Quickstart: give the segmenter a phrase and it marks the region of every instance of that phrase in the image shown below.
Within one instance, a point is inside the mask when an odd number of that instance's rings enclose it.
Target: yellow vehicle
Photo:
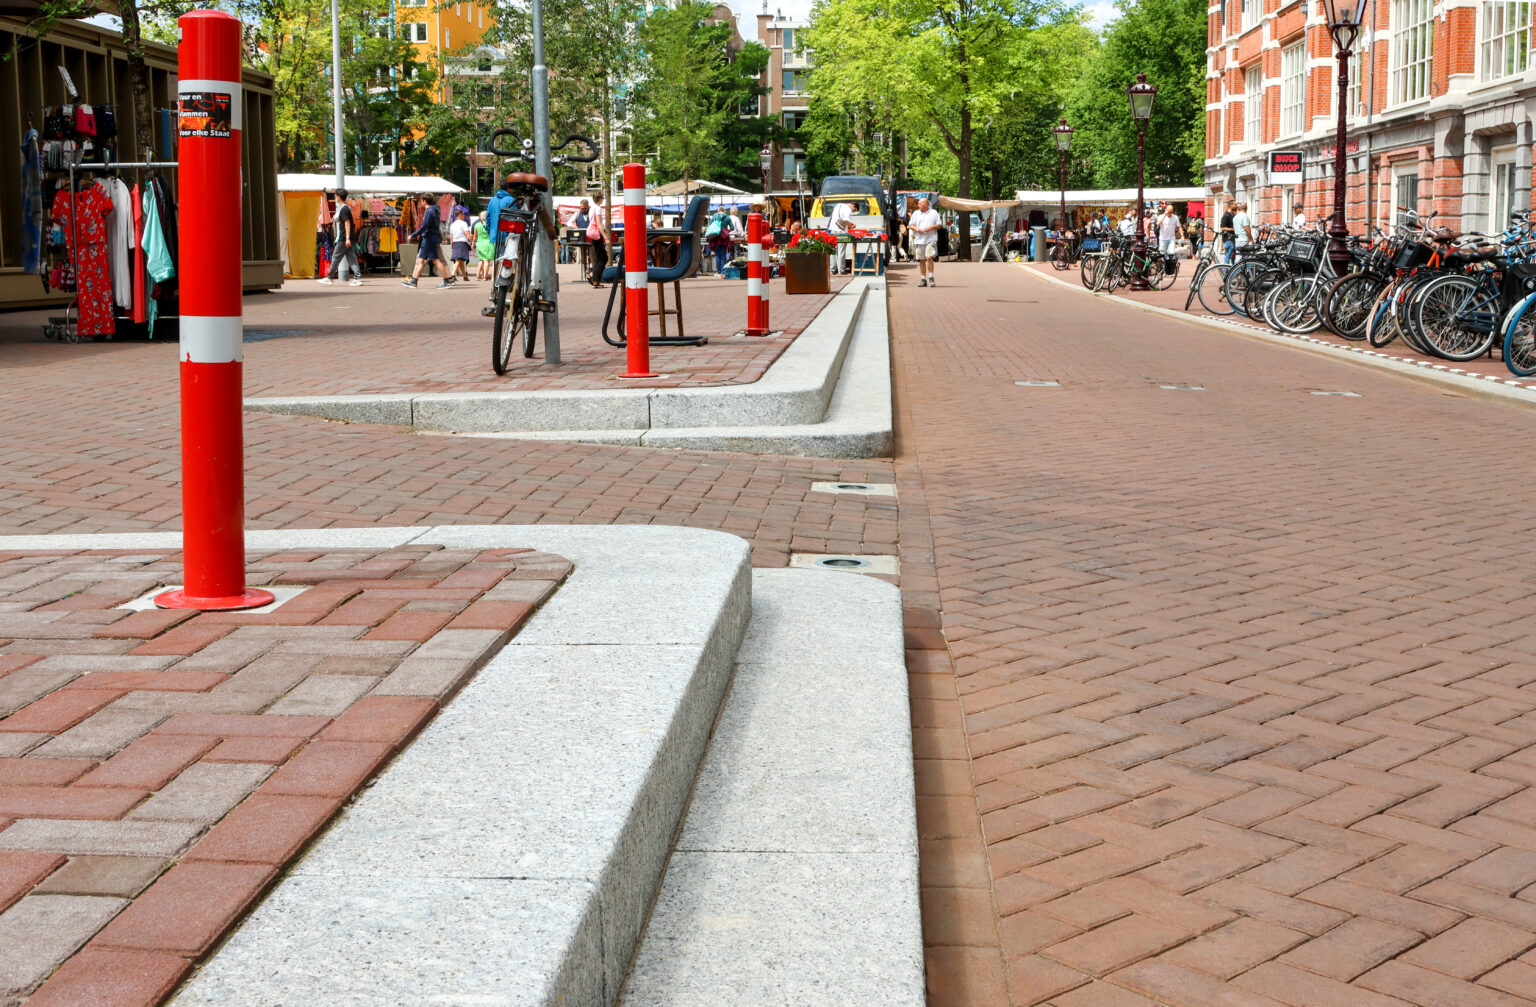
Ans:
[[[852,227],[870,231],[885,231],[885,222],[876,197],[863,195],[848,194],[816,198],[812,204],[808,224],[811,228],[825,228],[829,220],[831,208],[836,204],[845,203],[852,204]]]

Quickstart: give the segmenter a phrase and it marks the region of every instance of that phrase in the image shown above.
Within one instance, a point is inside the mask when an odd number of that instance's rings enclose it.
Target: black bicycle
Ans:
[[[517,171],[505,177],[504,186],[515,200],[499,213],[497,223],[497,263],[490,304],[482,313],[493,318],[493,368],[496,374],[505,375],[514,343],[520,342],[524,357],[534,356],[539,312],[553,310],[553,302],[546,299],[542,287],[544,245],[538,241],[535,226],[540,224],[553,242],[557,231],[541,195],[549,190],[549,181],[542,175]],[[498,129],[491,134],[488,149],[498,156],[533,161],[533,141],[522,137],[513,129]],[[574,143],[583,143],[592,154],[552,155],[551,165],[595,162],[598,158],[596,140],[574,134],[555,147],[556,152]],[[496,139],[510,135],[518,140],[518,148],[509,150],[496,147]]]

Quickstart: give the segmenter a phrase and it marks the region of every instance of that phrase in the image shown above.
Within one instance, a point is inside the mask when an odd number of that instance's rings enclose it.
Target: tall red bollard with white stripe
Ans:
[[[743,334],[747,336],[768,336],[762,309],[762,298],[764,286],[765,258],[762,236],[763,220],[761,213],[750,213],[747,220],[747,325]]]
[[[244,609],[271,603],[272,593],[245,586],[243,512],[242,317],[241,153],[242,103],[240,51],[241,21],[215,10],[197,10],[180,17],[181,41],[178,56],[178,189],[183,531],[185,587],[156,597],[159,607],[210,610]]]
[[[626,316],[627,370],[621,378],[650,378],[658,376],[650,370],[648,324],[648,246],[647,235],[645,165],[639,162],[623,165],[624,203],[624,244]]]
[[[771,333],[770,308],[770,294],[772,271],[770,252],[773,242],[773,232],[767,221],[763,222],[760,235],[760,257],[762,277],[760,312],[760,322],[765,335]]]

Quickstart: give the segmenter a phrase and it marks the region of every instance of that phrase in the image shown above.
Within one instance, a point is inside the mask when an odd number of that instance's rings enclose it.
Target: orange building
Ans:
[[[416,50],[418,59],[432,68],[439,79],[434,98],[439,103],[447,100],[449,95],[445,58],[456,51],[478,43],[492,23],[493,8],[489,3],[465,2],[446,3],[439,0],[397,0],[396,19],[402,36],[412,43]]]

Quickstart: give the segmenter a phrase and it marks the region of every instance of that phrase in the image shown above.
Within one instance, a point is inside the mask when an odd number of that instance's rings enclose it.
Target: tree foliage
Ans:
[[[1004,191],[1032,167],[1028,153],[1036,142],[1049,144],[1048,130],[1038,141],[1028,135],[1056,111],[1092,46],[1091,36],[1079,23],[1077,9],[1047,0],[816,0],[809,40],[816,66],[810,77],[814,111],[808,148],[823,153],[837,142],[837,115],[852,123],[852,132],[862,135],[901,133],[907,136],[911,178],[968,198],[976,189]],[[967,220],[962,218],[962,256],[968,249]]]
[[[732,49],[733,26],[728,22],[711,22],[714,5],[696,0],[682,0],[676,6],[651,9],[637,30],[641,78],[634,90],[631,106],[635,151],[657,151],[652,176],[662,180],[703,178],[747,186],[759,181],[758,148],[774,134],[771,118],[743,113],[765,92],[759,80],[768,62],[768,50],[757,42],[746,42],[738,52]]]
[[[1199,181],[1204,157],[1205,136],[1207,7],[1205,0],[1121,0],[1121,16],[1107,29],[1101,48],[1071,92],[1066,114],[1074,129],[1074,178],[1078,183],[1104,188],[1130,187],[1137,183],[1137,136],[1125,91],[1142,71],[1159,89],[1145,138],[1147,185],[1186,185]]]

